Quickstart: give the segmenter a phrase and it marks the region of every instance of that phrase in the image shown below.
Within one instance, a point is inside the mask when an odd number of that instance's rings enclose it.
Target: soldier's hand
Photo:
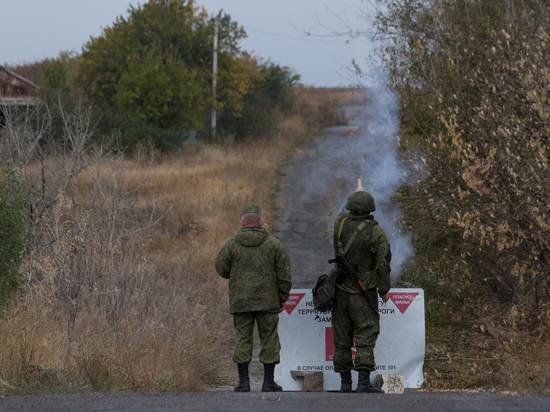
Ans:
[[[280,313],[284,310],[285,302],[280,302],[280,308],[279,313]]]
[[[384,303],[388,301],[389,300],[389,296],[387,292],[386,294],[380,296]]]

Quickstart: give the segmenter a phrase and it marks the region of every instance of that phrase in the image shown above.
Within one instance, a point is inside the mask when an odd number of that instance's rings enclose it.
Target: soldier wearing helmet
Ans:
[[[345,258],[355,270],[360,280],[367,290],[371,302],[377,310],[378,294],[385,303],[389,298],[387,294],[391,287],[390,274],[391,251],[386,234],[371,214],[376,210],[374,197],[366,191],[357,191],[349,197],[345,208],[336,219],[334,227],[334,249],[336,254],[341,253],[347,247]],[[370,372],[375,370],[375,362],[373,352],[380,328],[378,316],[373,310],[348,277],[344,275],[336,268],[337,283],[336,294],[332,315],[335,351],[334,360],[334,370],[341,375],[341,392],[352,392],[351,369],[358,370],[359,376],[356,392],[383,392],[370,382]],[[354,338],[357,351],[353,363],[351,350]]]
[[[230,311],[233,316],[235,332],[235,345],[233,360],[237,364],[239,375],[239,383],[235,390],[237,392],[250,392],[250,387],[248,366],[251,360],[253,347],[253,327],[256,322],[261,342],[260,360],[264,365],[264,381],[261,390],[266,392],[281,391],[281,387],[274,382],[274,370],[280,359],[279,355],[281,347],[277,330],[278,322],[278,315],[283,309],[291,288],[291,273],[290,258],[278,239],[269,235],[263,227],[260,207],[256,205],[249,205],[244,208],[241,220],[242,228],[236,235],[227,241],[217,256],[215,263],[216,270],[220,276],[229,280]]]

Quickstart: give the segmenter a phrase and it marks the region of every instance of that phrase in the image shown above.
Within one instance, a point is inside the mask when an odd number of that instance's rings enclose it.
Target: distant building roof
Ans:
[[[36,90],[40,90],[40,87],[35,84],[29,80],[21,76],[2,65],[0,65],[0,81],[3,83],[10,84],[14,87],[20,86],[20,83],[27,85]]]
[[[0,65],[0,130],[5,126],[7,111],[13,108],[20,108],[31,107],[40,104],[41,100],[36,95],[40,87],[29,80],[21,76],[2,65]]]
[[[21,76],[2,65],[0,65],[0,129],[3,124],[4,116],[3,109],[10,107],[27,107],[39,104],[40,100],[36,96],[38,90],[41,88],[29,80]]]

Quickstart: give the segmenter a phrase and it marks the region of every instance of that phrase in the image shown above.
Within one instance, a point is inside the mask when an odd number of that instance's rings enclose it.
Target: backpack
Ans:
[[[328,311],[332,309],[335,297],[336,289],[336,279],[338,275],[337,271],[333,269],[329,275],[323,274],[318,278],[312,290],[314,308],[319,311],[323,312]]]
[[[333,268],[329,275],[323,274],[319,276],[312,290],[314,308],[319,311],[323,312],[331,310],[333,308],[336,292],[336,287],[337,279],[339,276],[339,271],[335,268]],[[339,227],[338,236],[338,244],[340,251],[344,256],[346,253],[358,234],[372,222],[361,222],[355,230],[343,249],[340,239],[344,223],[347,218],[345,216]]]

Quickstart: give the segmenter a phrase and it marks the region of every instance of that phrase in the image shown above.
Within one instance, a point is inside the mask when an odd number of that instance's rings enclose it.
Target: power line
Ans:
[[[346,43],[335,42],[332,42],[320,40],[316,40],[308,38],[303,38],[285,35],[283,35],[262,30],[250,27],[251,26],[242,26],[246,28],[245,29],[254,31],[268,35],[276,37],[307,42],[325,44],[342,45]]]

